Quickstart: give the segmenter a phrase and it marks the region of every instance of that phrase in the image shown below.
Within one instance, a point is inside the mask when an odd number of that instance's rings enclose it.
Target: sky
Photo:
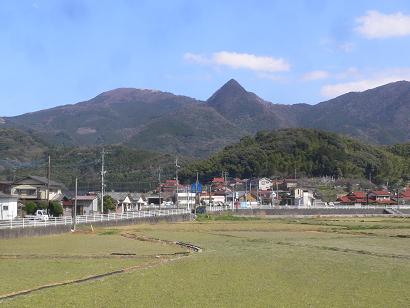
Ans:
[[[122,87],[154,89],[185,95],[204,100],[231,78],[235,79],[248,90],[273,103],[303,103],[316,104],[350,91],[360,91],[398,80],[410,80],[410,2],[406,0],[367,1],[311,0],[302,1],[188,0],[139,1],[127,0],[0,0],[0,116],[10,116],[87,100],[105,91]]]

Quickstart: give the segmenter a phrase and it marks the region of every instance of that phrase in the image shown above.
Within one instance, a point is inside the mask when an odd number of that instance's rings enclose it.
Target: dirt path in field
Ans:
[[[11,299],[38,291],[61,286],[81,283],[101,279],[110,276],[121,274],[138,270],[147,269],[171,262],[189,256],[193,252],[202,252],[202,248],[193,244],[177,241],[171,241],[148,237],[131,233],[122,233],[121,236],[134,240],[143,241],[147,241],[155,243],[160,243],[170,245],[175,245],[186,248],[186,252],[178,252],[166,254],[146,255],[142,257],[147,257],[156,258],[156,260],[146,263],[128,267],[113,271],[100,274],[87,276],[82,278],[47,284],[33,288],[19,291],[2,295],[0,295],[0,303],[4,300]],[[141,257],[130,254],[112,253],[111,255],[105,256],[94,256],[97,257],[116,257],[114,258],[123,257]],[[23,258],[27,258],[27,256],[11,255],[2,255],[0,258],[16,258],[14,259]],[[78,258],[75,256],[66,256],[69,258]],[[33,257],[40,258],[39,255],[32,255]],[[56,256],[47,256],[54,259]],[[93,258],[93,256],[88,256],[88,258]],[[44,255],[40,257],[48,257]]]

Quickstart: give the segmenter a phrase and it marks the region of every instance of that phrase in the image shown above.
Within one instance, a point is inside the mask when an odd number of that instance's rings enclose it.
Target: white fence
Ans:
[[[177,215],[190,213],[190,211],[186,209],[165,209],[161,210],[154,210],[130,212],[119,214],[114,213],[108,214],[82,215],[78,215],[76,218],[76,223],[79,224],[108,221],[114,221],[132,219],[136,219],[148,217]],[[74,220],[72,217],[66,216],[61,217],[51,217],[47,220],[41,220],[30,218],[19,218],[8,220],[0,220],[0,229],[10,229],[19,228],[36,227],[62,225],[72,225]]]

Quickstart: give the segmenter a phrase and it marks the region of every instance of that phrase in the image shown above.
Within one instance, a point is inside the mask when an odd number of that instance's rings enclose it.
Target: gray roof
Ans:
[[[6,194],[2,192],[0,192],[0,198],[6,199],[9,198],[18,199],[18,198],[17,196],[13,196],[8,194]]]
[[[29,178],[39,182],[45,185],[49,184],[48,183],[48,179],[46,177],[36,176],[27,176],[27,177],[20,179],[14,182],[16,184],[17,184],[25,179]],[[50,179],[50,186],[53,187],[59,187],[63,189],[66,189],[65,185],[61,183]]]
[[[138,193],[119,192],[105,192],[105,195],[109,195],[110,196],[117,201],[122,201],[128,196],[130,197],[131,201],[137,201],[141,196],[142,198],[142,194]],[[98,196],[101,196],[101,193],[98,193]]]

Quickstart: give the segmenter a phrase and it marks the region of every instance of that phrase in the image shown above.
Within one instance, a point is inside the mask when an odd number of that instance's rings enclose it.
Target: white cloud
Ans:
[[[329,77],[330,76],[329,72],[322,70],[316,70],[307,73],[303,75],[302,79],[306,81],[312,81],[316,80],[325,79]]]
[[[381,72],[371,75],[366,78],[340,83],[326,85],[321,88],[321,95],[325,97],[331,98],[350,92],[355,92],[362,91],[373,88],[393,82],[403,80],[410,80],[410,68],[400,68]]]
[[[339,50],[344,51],[342,52],[348,53],[352,52],[354,50],[355,46],[353,43],[349,42],[344,42],[346,43],[340,43],[342,44],[338,45]]]
[[[281,58],[275,58],[267,56],[258,56],[251,54],[222,51],[214,53],[209,57],[200,54],[186,53],[183,58],[190,62],[201,64],[220,66],[227,66],[234,69],[246,69],[259,72],[276,72],[289,71],[290,67],[289,63],[285,60]]]
[[[184,54],[184,59],[188,61],[189,62],[201,64],[209,64],[210,62],[207,58],[199,54],[187,53]]]
[[[359,33],[365,37],[369,39],[379,39],[393,37],[397,37],[406,36],[410,35],[410,15],[404,15],[403,13],[399,12],[392,14],[384,14],[377,11],[368,11],[365,15],[358,18],[357,19],[358,26],[354,29]]]

